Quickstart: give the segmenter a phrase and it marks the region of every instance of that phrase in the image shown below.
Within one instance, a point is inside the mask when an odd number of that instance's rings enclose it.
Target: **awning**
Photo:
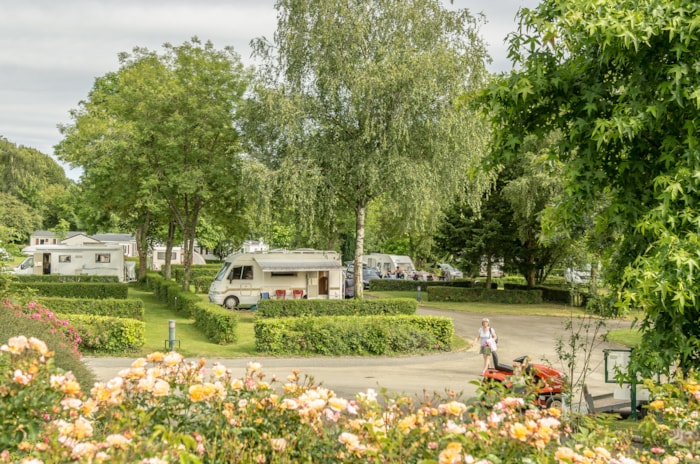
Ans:
[[[330,259],[311,259],[289,260],[282,260],[275,258],[266,259],[265,257],[255,257],[254,259],[260,266],[264,272],[284,272],[307,271],[316,271],[337,270],[342,269],[340,262]]]

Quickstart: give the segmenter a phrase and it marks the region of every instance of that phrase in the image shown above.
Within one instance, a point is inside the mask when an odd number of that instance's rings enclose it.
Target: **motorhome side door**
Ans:
[[[241,304],[252,304],[256,303],[258,296],[258,290],[255,284],[255,279],[254,270],[252,265],[239,265],[232,268],[228,276],[229,284],[229,288],[235,292],[239,298]]]

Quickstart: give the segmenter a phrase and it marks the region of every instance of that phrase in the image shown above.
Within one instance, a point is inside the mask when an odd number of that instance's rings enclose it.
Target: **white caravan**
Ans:
[[[368,267],[376,268],[377,270],[383,278],[395,278],[397,269],[400,268],[403,274],[403,279],[407,280],[412,279],[416,270],[414,264],[409,256],[372,253],[363,256],[363,263]]]
[[[276,250],[247,253],[236,253],[229,255],[211,285],[208,293],[209,301],[230,309],[253,306],[262,298],[291,299],[342,299],[344,295],[343,271],[339,255],[335,252],[307,249]]]
[[[150,270],[159,271],[165,263],[166,251],[166,247],[162,246],[153,247]],[[184,259],[185,251],[180,247],[173,247],[171,250],[171,264],[184,264]],[[204,258],[199,252],[193,252],[192,264],[197,265],[203,265],[207,263]]]
[[[71,245],[40,245],[29,247],[24,250],[29,256],[12,271],[16,274],[53,275],[93,275],[116,276],[120,282],[127,280],[125,271],[124,250],[121,245],[95,244]]]

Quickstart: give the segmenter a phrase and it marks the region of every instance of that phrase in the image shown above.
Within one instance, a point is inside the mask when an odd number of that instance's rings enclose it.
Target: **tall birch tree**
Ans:
[[[467,196],[478,202],[480,190],[487,182],[470,169],[482,155],[486,135],[477,116],[457,106],[458,97],[470,94],[485,82],[486,49],[478,34],[478,21],[466,10],[447,10],[438,0],[376,0],[360,2],[348,0],[281,0],[277,2],[278,26],[272,43],[260,38],[253,42],[254,50],[264,63],[261,69],[264,81],[258,89],[257,101],[275,121],[276,135],[283,146],[274,162],[285,186],[282,192],[297,209],[300,218],[311,224],[331,221],[336,210],[352,211],[355,224],[355,269],[361,269],[367,209],[371,202],[380,199],[394,206],[397,221],[414,230],[429,229],[435,224],[449,200]],[[361,272],[355,274],[355,289],[362,289]],[[266,143],[265,147],[280,148],[280,144]],[[467,179],[472,180],[471,189],[467,190]]]

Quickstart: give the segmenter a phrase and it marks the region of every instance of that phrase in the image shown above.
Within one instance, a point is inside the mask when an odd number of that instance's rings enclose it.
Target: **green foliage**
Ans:
[[[281,318],[256,318],[254,329],[256,336],[256,348],[259,352],[271,354],[300,355],[316,354],[327,355],[377,355],[421,352],[419,351],[449,350],[454,330],[451,318],[424,316],[398,315],[396,316],[308,316]]]
[[[9,340],[10,338],[23,335],[27,337],[35,337],[43,340],[54,354],[54,364],[64,372],[72,372],[82,388],[88,391],[96,380],[94,373],[80,360],[80,356],[73,339],[67,338],[64,331],[56,330],[56,324],[49,321],[44,317],[40,318],[24,317],[14,310],[3,305],[0,309],[0,340]],[[35,310],[30,310],[29,315],[36,314]]]
[[[437,0],[406,1],[392,0],[368,4],[331,0],[322,3],[308,0],[286,0],[278,2],[278,27],[274,43],[260,39],[253,42],[254,51],[264,60],[257,95],[250,105],[247,132],[251,155],[269,168],[268,180],[278,183],[274,198],[305,236],[333,243],[342,224],[354,229],[356,264],[358,268],[364,248],[365,222],[368,209],[375,200],[388,204],[386,221],[411,232],[430,230],[442,213],[445,190],[459,198],[471,195],[475,203],[488,182],[479,170],[470,170],[483,155],[487,135],[478,116],[454,104],[458,97],[479,87],[485,80],[486,50],[478,35],[478,21],[465,10],[448,10]],[[360,273],[356,275],[356,294],[362,294]]]
[[[91,209],[114,211],[145,238],[149,236],[150,221],[154,219],[162,224],[177,223],[183,238],[186,268],[190,266],[190,259],[199,217],[206,208],[210,211],[209,217],[226,217],[229,224],[238,216],[242,202],[235,192],[240,173],[238,133],[235,126],[237,107],[248,85],[249,72],[244,69],[237,54],[229,47],[217,51],[211,42],[204,43],[195,37],[179,46],[164,44],[162,54],[136,47],[131,54],[120,53],[120,69],[98,78],[88,98],[72,113],[73,124],[60,127],[65,139],[55,148],[59,158],[84,168],[83,183]],[[186,272],[183,288],[189,287],[189,273]]]
[[[589,297],[587,294],[580,294],[570,289],[555,288],[547,286],[542,286],[530,287],[525,284],[520,284],[504,283],[504,290],[522,290],[520,291],[536,290],[540,291],[542,295],[542,300],[546,302],[551,302],[575,306],[585,306]]]
[[[144,305],[142,300],[130,299],[115,299],[109,298],[99,299],[77,298],[37,297],[36,302],[52,310],[53,312],[65,314],[78,314],[130,318],[138,320],[143,320],[144,312]]]
[[[13,291],[21,291],[24,289],[30,289],[35,290],[37,295],[49,297],[101,299],[108,298],[126,299],[128,294],[128,285],[123,283],[103,282],[14,282],[11,287]]]
[[[418,281],[398,279],[375,279],[370,281],[370,291],[416,291],[419,286],[423,292],[426,288],[435,286],[454,287],[459,287],[468,288],[474,286],[474,282],[471,280],[434,281]]]
[[[700,359],[700,331],[695,279],[698,250],[698,141],[696,127],[700,126],[700,108],[697,88],[700,77],[696,64],[700,56],[699,3],[685,0],[660,0],[593,2],[543,0],[535,10],[522,10],[520,30],[510,37],[510,54],[519,70],[494,81],[483,97],[495,127],[494,153],[500,153],[499,162],[506,164],[516,156],[529,135],[543,139],[558,130],[565,135],[549,159],[564,163],[565,190],[557,206],[564,228],[573,229],[592,219],[593,229],[607,239],[610,252],[606,260],[607,280],[618,286],[610,295],[618,299],[622,310],[645,310],[642,342],[629,367],[645,375],[669,371],[670,366],[696,367]]]
[[[401,314],[410,315],[416,313],[418,305],[415,299],[399,298],[384,298],[380,299],[361,300],[357,299],[335,300],[260,300],[257,306],[256,317],[264,318],[312,316],[339,316],[394,315]]]
[[[237,329],[239,323],[239,319],[238,315],[215,304],[206,302],[199,302],[194,305],[194,314],[195,324],[207,337],[207,338],[215,343],[224,344],[236,343],[238,338]]]
[[[26,283],[27,282],[110,282],[115,283],[119,282],[119,278],[115,276],[85,275],[62,275],[58,274],[44,275],[29,274],[31,275],[16,275],[15,277],[17,281]]]
[[[143,321],[129,318],[78,314],[73,313],[62,316],[69,320],[81,337],[81,347],[85,352],[98,353],[127,353],[136,351],[145,344],[145,325]]]
[[[482,288],[454,288],[438,286],[428,288],[428,296],[430,301],[488,302],[507,304],[541,304],[543,300],[541,290],[497,290]]]

